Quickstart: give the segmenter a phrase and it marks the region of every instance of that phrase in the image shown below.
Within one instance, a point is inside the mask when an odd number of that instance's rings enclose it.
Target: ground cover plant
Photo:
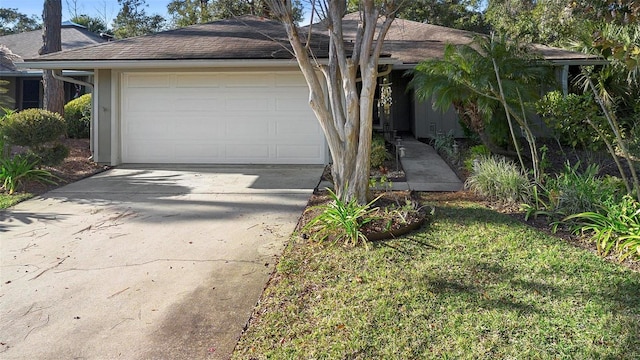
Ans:
[[[413,359],[576,358],[587,359],[600,358],[635,359],[640,357],[640,274],[619,265],[603,261],[591,252],[577,248],[558,238],[536,230],[511,217],[495,212],[475,202],[437,201],[435,215],[428,225],[413,234],[381,242],[371,242],[369,251],[359,247],[349,248],[321,245],[296,237],[288,246],[234,354],[233,359],[330,359]]]

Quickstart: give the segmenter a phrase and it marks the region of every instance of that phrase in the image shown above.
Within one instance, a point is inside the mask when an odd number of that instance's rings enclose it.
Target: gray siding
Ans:
[[[414,99],[414,109],[415,117],[414,134],[416,138],[433,138],[436,134],[441,133],[446,134],[453,131],[455,137],[460,138],[464,137],[464,134],[460,125],[456,114],[452,106],[444,113],[439,110],[433,110],[431,101],[422,102]]]

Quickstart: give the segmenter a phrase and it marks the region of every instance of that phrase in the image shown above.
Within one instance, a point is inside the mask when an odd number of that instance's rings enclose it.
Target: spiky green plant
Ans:
[[[331,200],[328,204],[320,205],[321,213],[308,222],[301,231],[311,234],[311,238],[316,241],[321,242],[327,239],[332,239],[335,243],[342,242],[348,246],[356,246],[361,243],[367,247],[367,237],[361,230],[362,226],[375,219],[372,215],[378,208],[371,208],[377,198],[365,205],[359,205],[356,199],[352,199],[347,202],[342,201],[333,191],[327,189]]]
[[[0,159],[0,180],[2,183],[2,187],[11,195],[26,181],[34,181],[51,184],[56,184],[56,177],[48,171],[36,168],[37,162],[32,160],[27,156],[18,155],[11,158]]]
[[[596,242],[597,248],[599,253],[604,256],[609,254],[613,251],[619,254],[620,261],[634,255],[640,258],[640,203],[629,195],[625,195],[621,201],[609,201],[600,206],[600,211],[596,212],[585,212],[571,215],[563,219],[562,222],[571,224],[571,228],[574,233],[589,234],[590,238]]]

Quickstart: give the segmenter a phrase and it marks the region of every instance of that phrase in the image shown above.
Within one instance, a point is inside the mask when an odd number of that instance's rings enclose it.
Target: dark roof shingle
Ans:
[[[124,39],[90,47],[41,56],[34,60],[41,61],[116,60],[185,60],[210,59],[294,59],[286,32],[281,23],[253,16],[244,16],[238,18],[223,20],[137,37]],[[314,38],[311,49],[318,58],[327,57],[328,45],[328,38],[324,35],[318,38]]]
[[[10,49],[14,53],[25,59],[31,59],[39,56],[38,52],[42,45],[42,30],[37,30],[22,33],[0,36],[0,44],[4,45]],[[106,41],[94,33],[81,26],[65,26],[61,27],[61,31],[62,49],[63,51],[102,43]]]

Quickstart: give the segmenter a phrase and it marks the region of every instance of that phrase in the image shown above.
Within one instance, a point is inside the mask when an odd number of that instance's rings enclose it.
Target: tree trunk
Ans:
[[[303,44],[296,24],[293,19],[291,0],[267,0],[273,12],[284,24],[292,49],[309,88],[309,102],[322,128],[328,143],[333,162],[332,168],[333,182],[336,194],[343,201],[355,199],[361,204],[366,204],[368,197],[372,127],[373,101],[375,91],[379,59],[384,39],[394,18],[399,2],[395,0],[376,1],[372,0],[361,0],[360,24],[353,42],[353,52],[349,53],[345,45],[342,26],[343,17],[346,10],[346,2],[333,0],[318,0],[316,11],[320,8],[323,16],[329,38],[329,59],[326,65],[310,60],[314,57]],[[362,79],[361,90],[358,92],[358,76]],[[377,8],[381,9],[384,20],[379,24],[380,12]]]
[[[43,46],[39,49],[39,54],[43,55],[56,52],[61,51],[61,33],[62,11],[61,0],[45,0],[43,11]],[[43,74],[43,86],[44,90],[43,107],[48,110],[63,115],[64,109],[64,89],[63,82],[54,78],[53,73],[60,70],[45,70]]]

